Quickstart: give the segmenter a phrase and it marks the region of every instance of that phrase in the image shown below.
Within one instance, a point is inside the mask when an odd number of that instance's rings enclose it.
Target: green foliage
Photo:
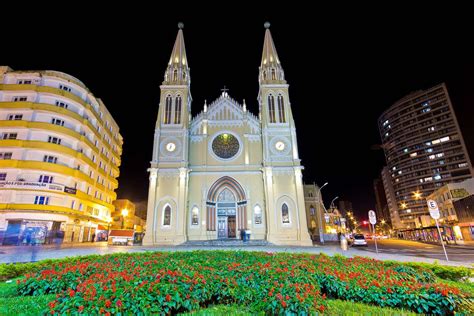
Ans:
[[[327,309],[324,314],[337,316],[341,315],[352,316],[413,316],[418,314],[410,311],[376,306],[353,302],[348,301],[336,300],[328,300]]]
[[[390,314],[381,314],[373,310],[376,315],[392,315],[389,308],[401,308],[420,313],[444,315],[456,312],[474,313],[472,288],[453,281],[439,281],[434,272],[444,276],[465,278],[467,272],[461,269],[454,272],[439,265],[402,264],[397,262],[385,262],[362,257],[348,258],[341,256],[329,257],[325,255],[227,251],[196,251],[192,252],[156,252],[119,254],[62,259],[47,263],[40,262],[27,267],[34,271],[18,281],[17,294],[42,297],[47,294],[59,294],[42,312],[64,314],[75,313],[100,314],[109,312],[113,314],[125,313],[140,314],[172,314],[197,311],[212,306],[208,311],[232,314],[234,310],[242,313],[289,314],[329,313],[336,314],[342,311],[355,315],[367,310],[369,305],[377,306]],[[346,306],[334,299],[365,303],[361,306],[350,303]],[[231,307],[224,312],[224,305]],[[244,310],[235,306],[246,306]]]
[[[418,271],[428,271],[432,273],[438,277],[442,279],[456,281],[466,280],[468,278],[474,276],[474,269],[469,268],[465,267],[447,266],[436,263],[429,263],[409,262],[387,261],[383,261],[387,267],[410,267],[415,269]]]

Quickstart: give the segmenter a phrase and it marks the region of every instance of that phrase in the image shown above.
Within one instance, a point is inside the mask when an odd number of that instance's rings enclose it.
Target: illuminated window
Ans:
[[[171,208],[168,204],[164,209],[163,214],[163,226],[170,226],[171,222]]]
[[[199,210],[195,205],[192,209],[192,217],[191,224],[194,225],[199,225]]]
[[[172,99],[171,96],[167,96],[166,98],[164,118],[164,124],[170,124],[171,122],[172,103]]]
[[[35,196],[34,204],[43,205],[48,205],[49,201],[49,197],[43,196]]]
[[[416,157],[417,155],[417,153],[415,152],[413,153],[412,154],[411,152],[410,157]]]
[[[275,110],[274,98],[273,95],[269,95],[268,97],[269,115],[270,119],[270,123],[276,123]]]
[[[258,205],[257,204],[254,208],[254,222],[257,226],[258,225],[262,224],[262,210],[260,206]]]
[[[174,124],[180,124],[181,112],[182,104],[182,100],[181,96],[177,96],[176,98],[175,105],[175,111]]]
[[[434,176],[435,181],[436,180],[440,180],[442,178],[441,175],[438,174]]]
[[[461,167],[466,167],[469,165],[466,163],[462,163],[458,164],[458,167],[463,168]]]
[[[284,104],[284,100],[282,95],[279,95],[277,99],[279,115],[279,119],[280,123],[285,123],[286,121],[285,117]]]
[[[315,210],[313,205],[310,205],[310,215],[314,216],[315,214]]]
[[[383,122],[383,126],[387,125],[389,122],[389,120],[387,120]]]
[[[287,224],[290,223],[289,211],[288,207],[286,203],[283,203],[282,208],[281,206],[282,222],[283,224]]]

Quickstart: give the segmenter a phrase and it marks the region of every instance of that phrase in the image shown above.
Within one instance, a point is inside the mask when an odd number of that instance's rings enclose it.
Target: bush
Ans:
[[[384,261],[387,267],[409,267],[417,269],[419,271],[428,271],[432,273],[438,277],[442,279],[456,281],[460,281],[468,279],[470,277],[474,276],[474,270],[466,267],[447,266],[436,263],[401,262],[395,261]]]
[[[26,275],[24,279],[18,281],[18,294],[26,295],[58,294],[58,298],[49,303],[49,309],[44,312],[65,314],[79,312],[91,314],[118,313],[148,314],[152,313],[169,314],[198,310],[208,306],[222,304],[226,305],[247,306],[253,313],[262,311],[268,314],[304,314],[322,312],[328,308],[326,297],[341,299],[386,307],[404,308],[412,311],[433,314],[450,314],[456,311],[470,312],[472,304],[472,295],[459,289],[455,286],[436,281],[436,277],[428,268],[397,265],[362,257],[350,258],[303,254],[226,251],[196,251],[186,252],[117,254],[105,256],[86,257],[57,261],[34,272]]]

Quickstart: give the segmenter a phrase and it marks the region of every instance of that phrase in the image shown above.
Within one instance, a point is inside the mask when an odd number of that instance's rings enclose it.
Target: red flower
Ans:
[[[110,300],[106,300],[105,305],[108,309],[111,305],[111,301]]]
[[[74,297],[75,295],[75,291],[71,289],[70,288],[69,295],[70,297]]]
[[[123,305],[121,301],[122,300],[117,300],[116,304],[119,308],[120,307]]]
[[[286,308],[287,304],[285,301],[281,301],[282,307],[285,308]]]
[[[320,305],[319,307],[319,311],[322,312],[324,312],[325,308],[325,306],[324,305]]]
[[[171,297],[168,293],[166,296],[166,300],[167,302],[171,301]]]
[[[81,312],[84,310],[84,306],[82,305],[78,307],[78,311]]]

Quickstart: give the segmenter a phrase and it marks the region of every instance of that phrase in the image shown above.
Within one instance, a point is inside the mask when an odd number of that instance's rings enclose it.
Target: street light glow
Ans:
[[[413,194],[414,198],[418,200],[419,199],[421,198],[422,194],[421,192],[417,191],[415,192],[413,192]]]
[[[122,209],[121,214],[123,215],[121,216],[127,217],[129,213],[130,212],[126,209]]]

